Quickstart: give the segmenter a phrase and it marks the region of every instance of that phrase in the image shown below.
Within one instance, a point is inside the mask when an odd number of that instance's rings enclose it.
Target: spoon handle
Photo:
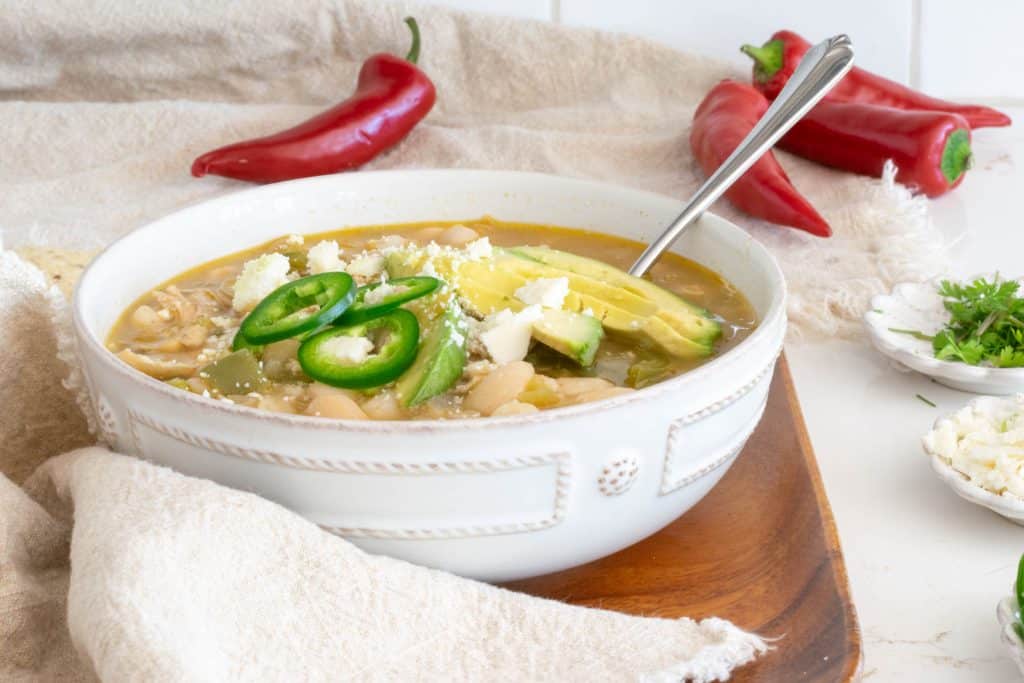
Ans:
[[[852,66],[853,56],[852,44],[847,36],[840,34],[818,44],[808,51],[781,92],[747,136],[725,161],[698,189],[679,215],[655,241],[651,243],[630,269],[630,275],[642,276],[680,236],[697,219],[835,85]]]

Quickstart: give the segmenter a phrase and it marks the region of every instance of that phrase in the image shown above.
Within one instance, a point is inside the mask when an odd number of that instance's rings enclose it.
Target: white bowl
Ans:
[[[880,352],[906,367],[931,377],[941,384],[963,391],[974,393],[1003,395],[1024,391],[1024,368],[1002,368],[968,365],[964,363],[937,359],[934,354],[931,342],[892,330],[915,330],[930,336],[941,330],[950,317],[936,288],[941,280],[954,278],[937,278],[925,283],[903,283],[896,286],[891,294],[875,296],[864,319],[872,343]],[[996,274],[982,274],[968,279],[991,278]]]
[[[966,500],[989,509],[1017,524],[1024,525],[1024,499],[1008,492],[1000,494],[985,489],[970,480],[968,476],[958,470],[944,457],[932,450],[925,439],[922,443],[925,452],[928,454],[933,471],[960,496]],[[1007,400],[996,396],[982,396],[971,401],[968,405],[972,407],[980,406],[984,409],[987,405]],[[937,428],[942,421],[950,419],[951,414],[936,419],[933,428]]]
[[[997,494],[982,488],[969,480],[967,476],[954,468],[947,460],[933,453],[929,453],[933,471],[962,498],[978,505],[988,508],[1003,517],[1019,525],[1024,525],[1024,501],[1010,494]]]
[[[1017,632],[1014,625],[1018,620],[1017,614],[1019,610],[1016,598],[1012,594],[999,602],[997,609],[997,618],[1002,627],[1001,632],[1001,638],[1019,669],[1024,676],[1024,644]]]
[[[681,207],[674,199],[615,186],[536,174],[474,171],[402,171],[334,175],[259,187],[190,207],[134,231],[101,253],[81,278],[74,297],[74,325],[85,372],[105,439],[119,450],[272,499],[368,550],[486,580],[508,580],[564,569],[613,553],[659,530],[698,502],[724,475],[760,419],[786,328],[784,279],[772,256],[745,232],[717,216],[707,215],[678,242],[677,249],[724,275],[748,296],[762,321],[756,331],[735,348],[692,372],[626,396],[524,416],[453,421],[376,422],[331,420],[266,412],[184,393],[129,368],[105,349],[103,341],[120,313],[143,292],[190,267],[286,233],[310,233],[360,225],[475,218],[488,213],[500,219],[581,227],[641,240],[652,239]]]

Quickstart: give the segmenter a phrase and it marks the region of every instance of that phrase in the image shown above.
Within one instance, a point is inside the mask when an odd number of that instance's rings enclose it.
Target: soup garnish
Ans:
[[[413,225],[349,230],[312,237],[288,236],[193,269],[140,298],[113,327],[108,345],[126,364],[185,391],[272,411],[350,419],[419,419],[514,415],[610,397],[674,377],[738,342],[755,326],[755,315],[743,295],[716,274],[680,256],[668,255],[651,271],[651,280],[633,277],[619,268],[642,250],[641,244],[595,233],[482,219],[468,224]]]

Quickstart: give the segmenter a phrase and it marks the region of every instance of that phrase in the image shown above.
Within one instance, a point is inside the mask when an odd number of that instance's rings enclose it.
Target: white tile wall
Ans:
[[[813,43],[833,34],[846,32],[858,49],[858,63],[905,82],[910,76],[911,0],[857,0],[853,2],[830,2],[822,0],[780,1],[750,0],[717,0],[710,2],[657,0],[560,0],[562,22],[641,34],[678,48],[723,58],[745,66],[751,62],[738,51],[743,43],[762,44],[776,30],[786,28],[796,31]]]
[[[539,19],[553,19],[552,11],[553,5],[552,0],[425,0],[432,4],[439,4],[466,11],[474,11],[515,17]]]
[[[921,0],[920,25],[920,86],[926,91],[961,99],[983,98],[1024,100],[1024,0],[973,0],[967,5],[950,0]]]
[[[857,51],[857,64],[937,96],[980,101],[993,100],[1024,105],[1024,0],[924,0],[669,0],[427,0],[461,9],[549,20],[568,24],[639,34],[680,49],[695,51],[743,64],[749,63],[737,50],[743,42],[762,43],[778,28],[791,28],[812,41],[841,31],[850,35]]]

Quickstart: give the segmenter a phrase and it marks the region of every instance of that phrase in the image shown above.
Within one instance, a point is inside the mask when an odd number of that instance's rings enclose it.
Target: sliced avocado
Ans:
[[[563,305],[567,311],[582,314],[585,310],[609,330],[644,339],[684,358],[708,356],[711,351],[710,345],[698,344],[685,338],[657,316],[661,311],[650,301],[631,295],[610,297],[633,309],[627,310],[607,301],[593,291],[606,296],[609,288],[587,277],[568,273],[528,259],[499,252],[492,261],[463,263],[458,272],[457,287],[460,297],[474,315],[482,317],[501,309],[521,310],[525,305],[513,296],[519,288],[531,280],[541,277],[569,277],[571,288]]]
[[[542,318],[533,324],[532,336],[538,341],[579,363],[586,368],[592,364],[604,333],[601,322],[593,316],[567,311],[552,309],[545,309]]]
[[[461,310],[456,304],[452,304],[434,324],[422,340],[416,359],[413,364],[397,381],[396,390],[400,401],[407,407],[415,406],[446,391],[461,377],[465,366],[468,326]]]
[[[464,278],[460,278],[460,285],[458,289],[461,301],[466,305],[470,313],[477,317],[482,318],[506,308],[517,312],[526,306],[513,296],[511,292],[501,291],[494,289],[482,284],[478,281]]]
[[[523,303],[514,297],[515,292],[528,281],[514,274],[508,273],[498,268],[490,268],[494,261],[465,262],[459,267],[457,279],[457,290],[460,296],[469,307],[471,313],[479,317],[484,317],[499,310],[506,308],[517,311],[524,307]]]
[[[682,358],[702,358],[708,356],[711,351],[711,347],[684,337],[659,317],[655,316],[646,319],[641,329],[644,334],[658,345],[673,355]]]
[[[633,297],[638,303],[633,304],[633,310],[628,310],[594,293],[595,289],[603,294],[601,283],[594,283],[593,288],[587,278],[572,275],[523,258],[500,254],[490,262],[471,262],[462,265],[458,272],[458,291],[477,315],[486,315],[502,308],[520,309],[525,305],[515,298],[515,293],[520,287],[537,278],[570,276],[570,290],[563,305],[565,309],[581,313],[589,309],[593,316],[604,322],[609,329],[629,333],[635,333],[642,328],[644,318],[656,312],[658,308],[647,301]],[[610,298],[615,299],[614,291]]]
[[[575,273],[567,270],[514,256],[508,259],[509,254],[500,254],[496,260],[496,269],[517,274],[528,280],[539,278],[566,278],[572,291],[584,293],[614,306],[638,317],[645,317],[657,313],[660,307],[647,297],[639,296],[616,285],[611,285],[587,275]]]
[[[546,247],[526,247],[507,248],[503,251],[562,270],[585,276],[610,286],[620,288],[639,297],[647,299],[655,304],[659,310],[655,315],[682,336],[695,342],[709,347],[721,335],[721,327],[705,310],[651,282],[636,277],[602,262]]]

